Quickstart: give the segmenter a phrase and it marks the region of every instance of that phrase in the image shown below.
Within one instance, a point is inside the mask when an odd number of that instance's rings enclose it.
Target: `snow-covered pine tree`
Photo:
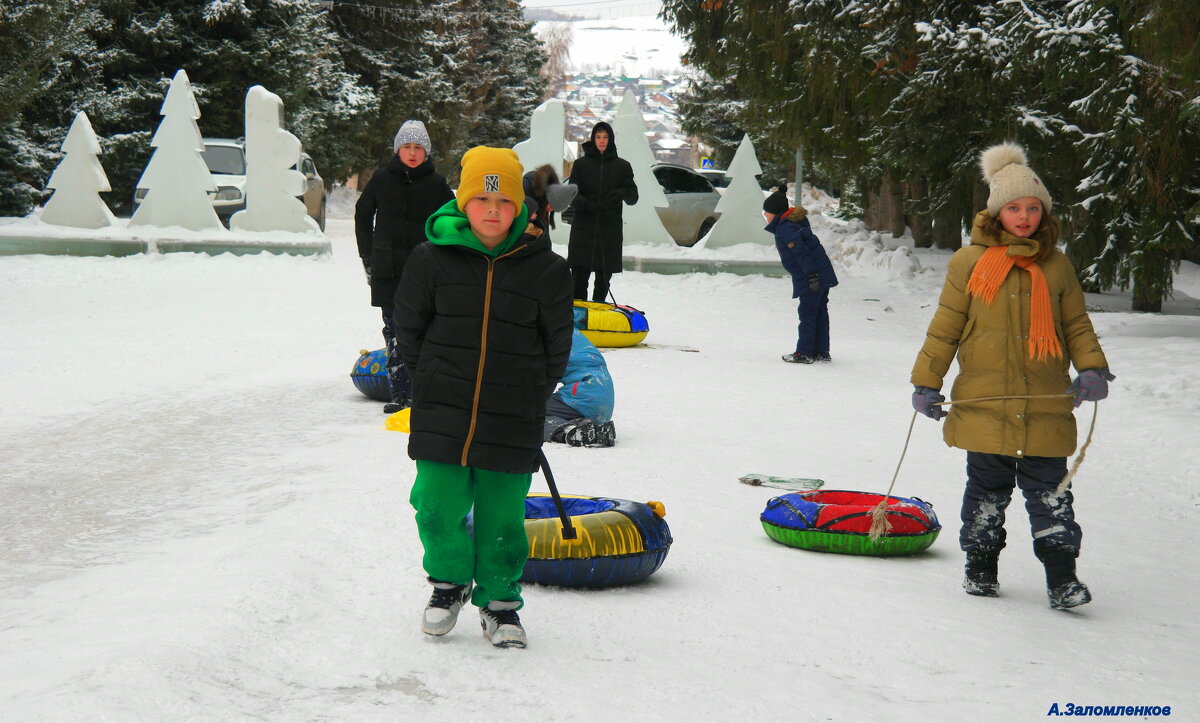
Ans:
[[[188,68],[205,111],[205,131],[209,136],[241,136],[244,95],[250,80],[269,86],[287,102],[289,126],[295,130],[327,179],[339,178],[345,167],[349,132],[374,101],[374,94],[346,73],[328,27],[326,10],[319,4],[303,0],[93,0],[89,4],[102,17],[87,34],[100,52],[72,55],[69,70],[73,91],[53,93],[51,98],[69,104],[69,112],[56,121],[63,130],[76,110],[87,111],[104,148],[106,165],[113,188],[108,203],[127,205],[135,183],[150,154],[148,144],[165,87],[162,69]]]
[[[98,157],[101,152],[101,148],[86,114],[81,112],[76,114],[62,147],[64,157],[52,174],[47,187],[55,191],[43,208],[41,216],[42,221],[53,224],[86,228],[99,228],[112,225],[116,219],[98,194],[112,190]]]
[[[515,0],[487,0],[480,4],[486,8],[481,24],[476,27],[483,50],[476,59],[477,72],[486,68],[491,76],[481,103],[472,137],[472,143],[501,147],[510,147],[525,137],[531,112],[542,102],[547,83],[540,70],[549,59],[541,42],[533,33],[533,23],[524,19],[522,5]]]
[[[148,191],[130,220],[130,226],[180,226],[193,230],[223,230],[208,194],[218,191],[202,155],[204,145],[197,122],[200,114],[186,71],[180,68],[172,80],[161,108],[162,121],[150,143],[155,150],[137,186]]]
[[[357,75],[361,84],[370,89],[378,99],[378,106],[371,112],[363,115],[348,135],[353,142],[352,165],[353,172],[363,172],[385,163],[392,153],[392,139],[404,120],[419,119],[427,124],[433,146],[433,160],[444,173],[451,165],[444,140],[432,117],[434,99],[444,97],[454,90],[445,79],[437,75],[441,52],[437,28],[447,22],[446,13],[453,12],[444,4],[433,4],[420,0],[375,0],[369,4],[335,2],[329,13],[330,22],[338,38],[338,47],[349,71]]]
[[[104,55],[96,50],[88,31],[103,21],[88,0],[61,0],[51,3],[0,3],[0,216],[24,216],[41,201],[46,180],[60,157],[57,151],[63,140],[76,105],[88,98],[90,91],[72,71],[72,59],[86,57],[102,63]]]

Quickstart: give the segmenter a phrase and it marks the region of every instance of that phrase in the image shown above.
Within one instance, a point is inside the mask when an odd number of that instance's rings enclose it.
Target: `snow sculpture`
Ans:
[[[631,164],[639,195],[639,203],[623,208],[623,235],[625,243],[660,244],[675,247],[675,242],[664,227],[656,209],[669,207],[665,194],[650,168],[656,161],[645,134],[645,124],[632,91],[627,89],[612,123],[619,155]]]
[[[744,136],[725,174],[732,180],[714,209],[722,214],[705,238],[704,248],[718,248],[744,243],[774,245],[774,237],[763,229],[766,225],[762,212],[764,196],[756,176],[763,174],[748,134]]]
[[[321,233],[318,224],[308,216],[303,202],[298,197],[306,191],[306,180],[301,171],[291,169],[299,160],[302,148],[299,139],[282,127],[283,105],[281,98],[256,84],[247,91],[245,107],[246,151],[246,209],[235,213],[230,220],[234,230],[310,232]]]
[[[551,99],[538,106],[533,112],[530,119],[530,138],[517,144],[513,148],[526,172],[544,164],[551,164],[559,178],[563,178],[564,170],[563,165],[566,122],[565,106],[561,100]]]
[[[85,228],[99,228],[112,225],[116,219],[97,193],[111,191],[108,179],[98,157],[102,149],[85,112],[77,112],[62,146],[64,156],[50,177],[47,187],[56,191],[42,209],[41,220],[47,223]]]
[[[202,155],[204,145],[197,123],[200,113],[186,71],[181,68],[173,78],[160,111],[163,119],[150,142],[154,152],[136,187],[148,191],[130,220],[129,225],[178,226],[194,230],[224,231],[208,194],[215,194],[217,189]]]

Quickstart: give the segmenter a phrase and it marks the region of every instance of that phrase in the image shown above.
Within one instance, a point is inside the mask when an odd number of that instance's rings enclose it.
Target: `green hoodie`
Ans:
[[[440,245],[459,245],[479,251],[493,258],[497,257],[511,249],[516,240],[521,236],[528,224],[529,209],[523,204],[514,220],[508,236],[494,248],[488,249],[471,230],[467,215],[458,209],[456,200],[452,199],[432,214],[428,219],[425,226],[426,237],[432,243]]]

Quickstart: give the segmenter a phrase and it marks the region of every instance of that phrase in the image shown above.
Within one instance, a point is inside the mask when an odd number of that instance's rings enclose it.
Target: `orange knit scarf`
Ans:
[[[1006,246],[993,246],[986,251],[974,268],[967,285],[968,293],[977,296],[989,305],[994,301],[997,291],[1014,264],[1029,272],[1031,279],[1030,327],[1028,339],[1029,355],[1039,361],[1049,357],[1062,357],[1062,349],[1055,332],[1050,305],[1048,286],[1044,272],[1032,257],[1008,255]]]

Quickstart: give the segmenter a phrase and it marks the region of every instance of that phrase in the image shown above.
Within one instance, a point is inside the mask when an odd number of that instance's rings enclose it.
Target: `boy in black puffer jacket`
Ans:
[[[355,209],[355,224],[358,247],[371,290],[371,305],[381,308],[384,323],[383,332],[388,360],[388,374],[392,400],[384,406],[384,413],[391,414],[410,405],[411,399],[411,379],[396,348],[392,307],[395,290],[412,249],[425,241],[425,223],[431,214],[454,197],[444,177],[437,173],[430,158],[431,144],[422,121],[410,120],[403,124],[394,138],[394,154],[385,167],[376,171],[363,190]]]
[[[546,401],[564,372],[571,346],[573,316],[570,269],[535,225],[529,224],[522,186],[522,168],[514,151],[477,146],[464,155],[457,199],[441,207],[426,223],[428,241],[411,254],[395,298],[397,342],[415,382],[408,453],[416,462],[417,474],[410,496],[424,550],[423,566],[435,589],[423,616],[422,631],[441,636],[453,629],[459,610],[469,600],[480,609],[485,635],[498,647],[525,647],[525,634],[516,611],[523,605],[518,582],[530,550],[524,527],[526,497],[541,449]],[[473,509],[473,536],[464,520]]]

